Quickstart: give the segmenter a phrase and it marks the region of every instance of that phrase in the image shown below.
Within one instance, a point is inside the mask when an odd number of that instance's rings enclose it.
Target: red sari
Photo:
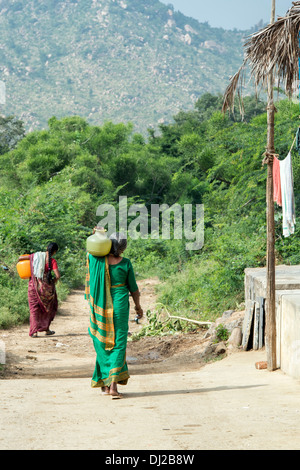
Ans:
[[[31,336],[38,332],[50,330],[49,329],[50,324],[53,320],[57,311],[58,305],[55,283],[48,284],[47,277],[48,270],[46,268],[42,279],[36,278],[33,273],[33,254],[30,255],[30,263],[32,276],[29,281],[28,290],[28,300],[30,312],[30,328],[29,335]]]

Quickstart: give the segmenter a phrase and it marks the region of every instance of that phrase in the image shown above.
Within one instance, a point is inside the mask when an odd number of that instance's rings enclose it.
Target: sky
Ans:
[[[208,22],[213,27],[221,27],[225,29],[237,29],[244,30],[249,29],[258,23],[262,19],[265,23],[269,23],[271,14],[271,8],[272,0],[161,0],[165,5],[172,4],[175,11],[179,11],[185,15],[194,18],[201,22]],[[276,8],[275,19],[279,16],[284,16],[288,9],[292,8],[292,0],[276,0]]]

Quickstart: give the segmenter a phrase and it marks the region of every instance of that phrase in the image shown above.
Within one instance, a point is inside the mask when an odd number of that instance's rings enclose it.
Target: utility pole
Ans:
[[[267,214],[267,300],[266,304],[267,309],[266,314],[266,346],[268,370],[272,371],[277,368],[276,361],[276,322],[275,299],[275,225],[274,221],[273,174],[273,160],[275,152],[274,143],[274,124],[275,110],[273,94],[273,77],[271,72],[268,78],[268,94],[267,117],[267,146],[266,150],[267,176],[266,192]],[[275,0],[272,0],[271,15],[270,23],[275,23]]]

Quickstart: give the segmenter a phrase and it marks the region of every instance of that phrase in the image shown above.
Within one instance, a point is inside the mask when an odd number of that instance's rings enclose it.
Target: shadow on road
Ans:
[[[208,388],[186,389],[174,390],[162,390],[158,391],[140,392],[134,392],[128,393],[124,392],[127,398],[135,398],[149,396],[175,395],[184,394],[189,394],[208,393],[212,392],[225,391],[239,389],[247,389],[251,388],[264,387],[268,384],[258,384],[256,385],[234,386],[223,386]]]

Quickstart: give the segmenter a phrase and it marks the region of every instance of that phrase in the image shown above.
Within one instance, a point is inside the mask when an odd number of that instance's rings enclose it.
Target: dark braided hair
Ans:
[[[51,274],[52,266],[52,260],[51,258],[53,253],[57,251],[58,251],[58,246],[55,242],[51,242],[47,247],[48,257],[48,267],[47,280],[49,284],[51,283],[52,279],[52,272]]]

